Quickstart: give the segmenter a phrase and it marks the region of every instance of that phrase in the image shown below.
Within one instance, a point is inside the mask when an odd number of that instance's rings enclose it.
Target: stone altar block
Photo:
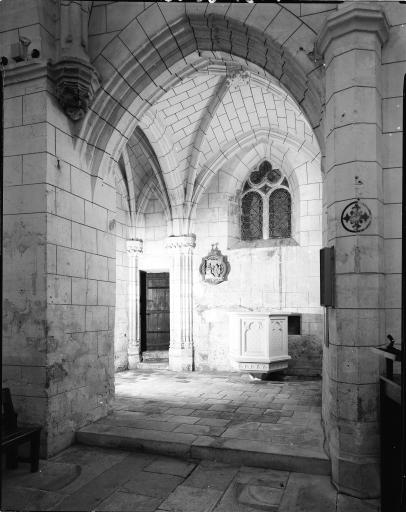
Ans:
[[[230,315],[230,357],[233,368],[251,373],[267,373],[287,368],[289,359],[292,359],[288,354],[288,328],[287,330],[288,318],[286,315],[274,315],[266,313],[248,312],[232,312]]]

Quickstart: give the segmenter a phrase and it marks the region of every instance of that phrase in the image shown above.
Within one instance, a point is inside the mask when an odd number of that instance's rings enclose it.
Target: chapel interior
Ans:
[[[0,5],[0,49],[2,82],[3,240],[3,287],[2,388],[9,388],[19,422],[40,425],[40,458],[44,462],[78,445],[159,453],[158,446],[166,446],[166,453],[180,458],[181,446],[199,460],[212,460],[324,475],[341,495],[378,503],[391,484],[382,483],[383,415],[398,414],[382,404],[382,377],[388,369],[383,351],[392,335],[393,370],[387,392],[400,405],[402,234],[402,135],[403,81],[406,70],[406,6],[399,2],[238,2],[194,1],[130,2],[59,0],[1,0]],[[397,498],[383,512],[400,511]],[[166,423],[154,438],[154,420]],[[173,428],[167,415],[184,418]]]

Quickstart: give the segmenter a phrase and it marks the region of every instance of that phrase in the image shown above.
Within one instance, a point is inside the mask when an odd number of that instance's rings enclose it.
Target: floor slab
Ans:
[[[332,485],[328,476],[298,473],[227,464],[212,461],[182,460],[150,454],[76,445],[48,460],[40,460],[40,469],[38,473],[31,474],[29,464],[20,463],[17,470],[2,470],[1,510],[6,511],[52,511],[159,512],[252,512],[265,511],[278,512],[379,512],[379,504],[374,500],[360,500],[339,494]]]
[[[222,461],[226,463],[252,465],[290,471],[297,471],[315,474],[330,474],[330,462],[323,449],[324,437],[321,421],[321,381],[263,381],[250,379],[248,375],[235,373],[209,373],[136,370],[118,373],[116,377],[116,390],[113,411],[109,416],[83,428],[77,434],[77,440],[84,444],[125,449],[137,449],[165,455]]]

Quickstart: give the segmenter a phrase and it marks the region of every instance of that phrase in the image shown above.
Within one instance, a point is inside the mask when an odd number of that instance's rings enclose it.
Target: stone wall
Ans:
[[[319,254],[321,234],[300,219],[303,229],[298,229],[297,238],[303,244],[271,241],[264,247],[255,246],[235,249],[229,249],[228,244],[236,238],[228,236],[229,231],[235,232],[235,226],[239,227],[239,211],[230,200],[230,195],[218,185],[225,182],[221,171],[201,199],[195,218],[196,246],[193,258],[193,296],[194,312],[193,335],[195,350],[195,365],[198,370],[205,369],[227,371],[232,369],[229,354],[229,313],[233,311],[261,311],[276,314],[297,314],[301,316],[301,336],[289,336],[289,352],[292,357],[289,366],[288,373],[320,376],[323,333],[323,317],[319,302]],[[147,206],[144,216],[143,229],[138,232],[144,237],[144,253],[140,258],[139,269],[149,271],[169,271],[168,255],[164,247],[166,236],[166,222],[162,206],[156,198],[152,197]],[[228,280],[218,285],[210,285],[202,282],[199,272],[201,258],[207,255],[213,243],[217,243],[222,252],[227,255],[231,270]],[[308,212],[309,203],[314,215],[320,215],[320,200],[316,191],[314,196],[309,196],[301,201],[303,211]],[[311,230],[310,243],[308,235]]]
[[[225,370],[230,370],[229,349],[229,312],[234,311],[258,311],[276,314],[297,314],[301,316],[301,337],[290,337],[289,353],[293,358],[288,367],[295,373],[320,374],[323,331],[323,319],[319,301],[319,253],[321,238],[321,207],[318,188],[313,196],[301,194],[301,186],[297,191],[296,200],[301,203],[301,213],[308,213],[308,204],[312,205],[317,224],[309,225],[304,215],[292,220],[296,225],[291,242],[276,240],[243,243],[235,248],[228,247],[235,245],[236,229],[239,237],[240,212],[238,198],[242,183],[240,179],[232,196],[223,175],[226,171],[222,169],[202,196],[197,209],[195,222],[196,246],[194,257],[194,340],[196,348],[196,363],[198,367]],[[228,280],[215,286],[202,282],[198,269],[202,258],[208,254],[214,242],[227,257],[231,268]],[[314,185],[318,187],[317,176]],[[232,163],[228,167],[229,173]]]
[[[106,414],[108,403],[113,391],[113,340],[115,293],[115,246],[114,225],[116,201],[114,180],[108,177],[94,187],[90,175],[79,159],[73,136],[73,127],[58,106],[47,78],[47,68],[43,60],[27,66],[24,62],[5,72],[5,174],[4,233],[5,253],[3,357],[3,385],[10,386],[20,420],[43,424],[43,453],[49,455],[72,443],[76,427]]]
[[[48,89],[47,80],[43,78],[26,86],[20,83],[6,87],[5,160],[6,189],[5,194],[5,265],[4,298],[5,302],[4,345],[5,384],[10,386],[22,419],[34,421],[42,417],[48,453],[52,453],[72,441],[75,427],[104,414],[113,388],[112,348],[114,321],[115,287],[115,242],[111,223],[115,216],[115,186],[106,180],[94,194],[89,173],[82,169],[74,147],[69,123],[61,113]],[[37,407],[26,406],[31,400],[43,404]]]

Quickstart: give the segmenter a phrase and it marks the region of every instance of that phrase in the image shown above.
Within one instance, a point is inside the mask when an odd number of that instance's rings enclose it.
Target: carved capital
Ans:
[[[143,251],[143,240],[139,239],[133,239],[131,240],[127,240],[126,244],[127,248],[127,252],[131,254],[135,254],[142,253]]]
[[[340,38],[354,32],[363,32],[374,33],[379,39],[381,46],[387,40],[389,32],[389,25],[384,13],[379,6],[371,5],[371,3],[351,2],[341,9],[335,12],[326,19],[320,31],[316,45],[317,51],[320,55],[323,55],[333,40]]]
[[[187,235],[175,236],[171,236],[167,238],[165,245],[166,248],[170,250],[175,249],[189,248],[193,249],[196,245],[196,236],[193,234],[189,234]]]
[[[74,121],[78,121],[84,117],[93,99],[94,95],[100,86],[100,81],[99,74],[92,65],[81,59],[72,57],[66,57],[51,65],[51,75],[55,83],[56,95],[58,100],[68,117]]]

